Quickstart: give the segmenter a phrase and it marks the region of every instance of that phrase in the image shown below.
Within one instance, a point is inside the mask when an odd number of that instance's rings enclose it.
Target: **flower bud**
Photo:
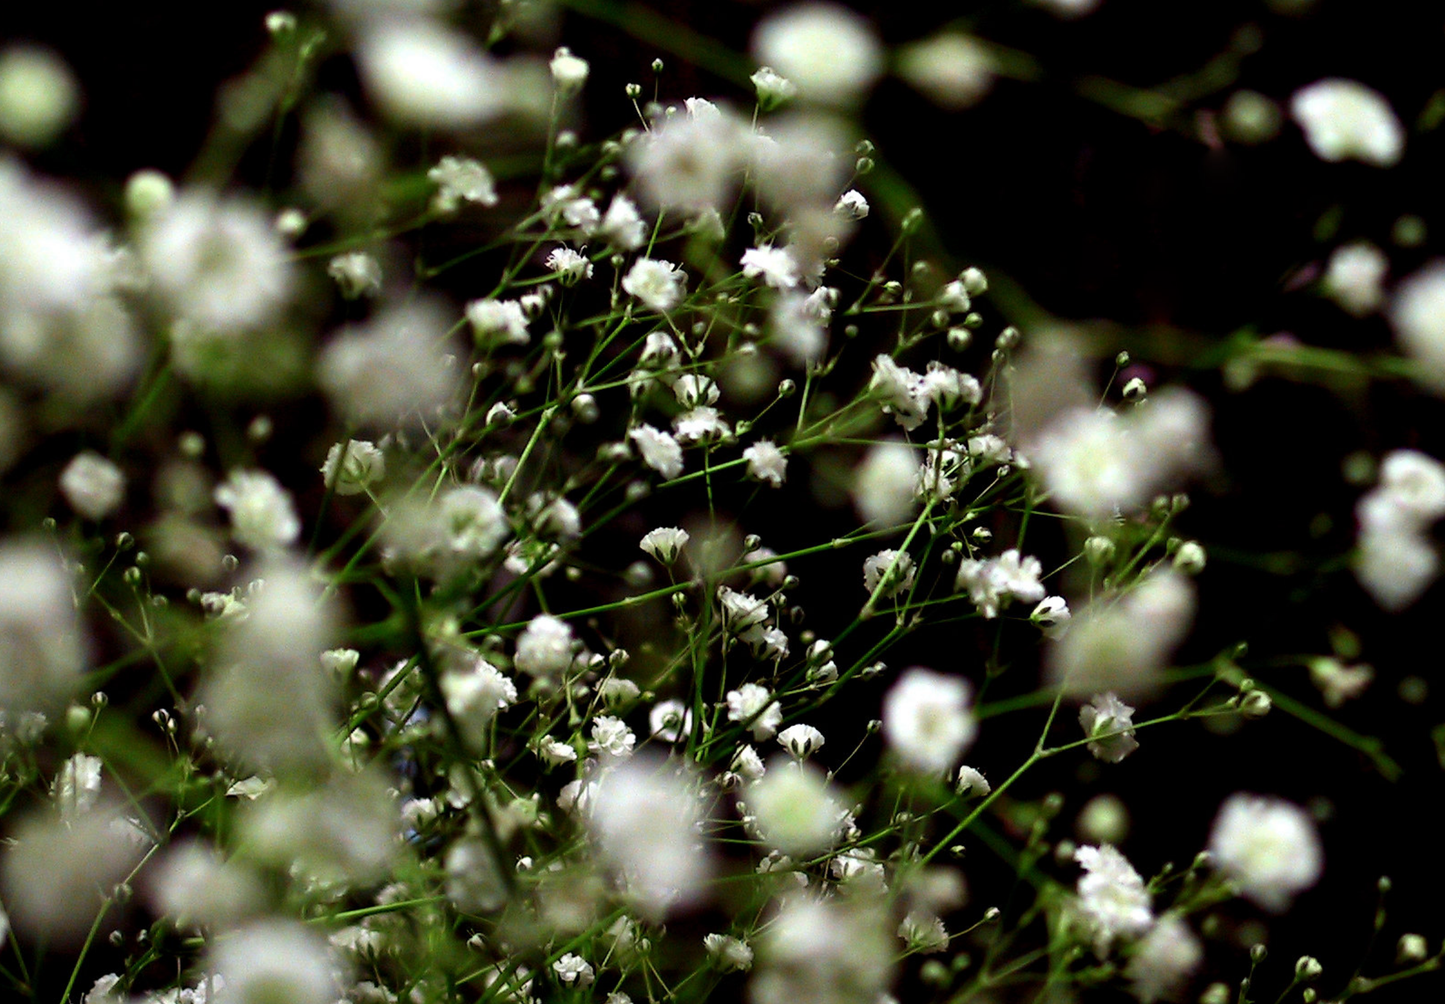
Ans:
[[[1321,963],[1314,957],[1306,955],[1298,958],[1295,968],[1296,979],[1302,982],[1312,982],[1320,976],[1323,970]]]
[[[1429,954],[1427,941],[1424,936],[1412,933],[1407,933],[1401,936],[1397,944],[1396,960],[1400,965],[1409,965],[1424,961]]]

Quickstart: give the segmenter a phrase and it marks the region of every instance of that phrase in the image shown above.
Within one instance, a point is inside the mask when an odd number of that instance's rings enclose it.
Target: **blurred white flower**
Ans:
[[[501,114],[514,100],[509,92],[515,84],[497,60],[466,36],[431,20],[419,18],[382,18],[371,23],[358,40],[356,53],[362,80],[370,96],[391,117],[407,125],[458,130],[477,125]]]
[[[872,446],[856,471],[851,492],[855,507],[865,522],[877,526],[896,525],[912,517],[916,510],[915,489],[920,467],[916,451],[905,443],[889,440]]]
[[[389,426],[406,417],[420,416],[431,421],[436,410],[452,399],[458,387],[457,367],[448,364],[450,312],[431,300],[419,299],[383,309],[364,324],[344,331],[323,348],[316,365],[317,382],[340,414],[353,424]]]
[[[443,213],[453,213],[464,201],[487,207],[494,206],[500,201],[495,188],[495,181],[490,171],[480,162],[472,158],[449,155],[444,157],[428,171],[427,178],[438,186],[433,202],[434,209]]]
[[[566,97],[580,92],[588,78],[590,68],[587,61],[574,55],[568,47],[559,47],[555,52],[549,66],[553,81],[559,96]]]
[[[1107,956],[1112,945],[1118,939],[1133,939],[1147,931],[1154,921],[1150,903],[1150,895],[1142,879],[1125,857],[1108,843],[1096,847],[1084,846],[1075,851],[1074,858],[1086,872],[1078,881],[1079,910],[1092,929],[1096,954],[1102,958]]]
[[[210,953],[208,969],[224,987],[224,999],[233,1004],[264,1004],[284,999],[290,1004],[334,1004],[343,984],[338,977],[339,961],[311,928],[298,922],[279,920],[262,920],[224,934],[216,939]]]
[[[786,248],[775,248],[770,245],[765,244],[743,252],[740,262],[744,276],[748,278],[762,278],[767,285],[777,289],[790,289],[798,285],[800,278],[797,262]]]
[[[995,70],[995,57],[979,42],[970,36],[950,31],[902,47],[897,54],[897,72],[903,79],[940,107],[951,110],[958,110],[972,106],[982,99],[992,87]]]
[[[847,105],[862,99],[883,70],[883,50],[872,27],[867,20],[847,8],[832,3],[811,2],[791,5],[766,17],[753,32],[751,51],[760,64],[775,67],[777,72],[794,83],[803,99],[828,104]]]
[[[1445,260],[1435,259],[1402,281],[1396,289],[1388,310],[1388,317],[1401,348],[1420,364],[1421,370],[1416,375],[1418,380],[1439,394],[1445,393]]]
[[[1224,801],[1215,820],[1209,842],[1209,850],[1216,867],[1236,884],[1243,895],[1265,909],[1275,913],[1285,912],[1296,894],[1313,886],[1319,879],[1323,865],[1323,853],[1314,823],[1304,809],[1278,798],[1237,793]]]
[[[60,56],[47,48],[23,43],[9,45],[0,55],[0,137],[18,147],[41,147],[51,142],[72,123],[80,108],[81,91],[74,74]]]
[[[372,441],[352,439],[345,443],[334,443],[329,449],[321,470],[324,484],[338,495],[346,496],[364,493],[384,478],[386,470],[384,454]]]
[[[1295,92],[1290,101],[1291,114],[1303,130],[1311,150],[1322,160],[1333,162],[1351,159],[1381,167],[1391,167],[1401,159],[1405,140],[1403,128],[1386,99],[1376,91],[1356,81],[1336,78],[1320,80]]]
[[[747,971],[752,968],[755,953],[746,943],[732,936],[714,933],[710,933],[704,936],[704,945],[708,955],[718,969],[723,972]]]
[[[1356,317],[1364,317],[1379,308],[1384,301],[1383,283],[1389,267],[1388,259],[1380,249],[1368,242],[1361,241],[1337,248],[1330,256],[1323,282],[1324,290],[1340,307]]]
[[[517,640],[514,661],[516,669],[536,677],[559,677],[570,667],[573,657],[572,647],[573,635],[571,627],[564,621],[550,615],[541,614],[532,619]]]
[[[75,456],[62,471],[59,484],[66,500],[75,511],[87,519],[99,521],[114,513],[124,501],[126,481],[123,473],[114,463],[94,452],[87,450]]]
[[[686,294],[686,274],[680,267],[671,262],[640,257],[632,266],[621,282],[623,290],[636,298],[649,309],[664,313],[678,307]]]
[[[1195,589],[1188,578],[1173,569],[1157,570],[1120,598],[1101,597],[1073,615],[1067,634],[1052,642],[1046,656],[1049,679],[1068,694],[1080,697],[1112,690],[1122,697],[1147,695],[1159,686],[1159,674],[1192,627],[1195,608]]]
[[[1160,916],[1149,932],[1137,943],[1123,973],[1131,982],[1131,989],[1141,1004],[1154,1004],[1157,1000],[1174,1000],[1183,983],[1204,962],[1204,949],[1183,918],[1172,912]]]
[[[748,462],[748,475],[756,480],[764,482],[775,488],[781,487],[785,479],[787,460],[786,455],[770,440],[758,440],[743,451],[743,458]]]
[[[975,739],[977,724],[971,709],[971,686],[963,677],[946,676],[924,668],[913,668],[906,671],[888,692],[883,704],[883,732],[890,748],[908,768],[929,775],[941,775],[950,770]]]
[[[774,762],[761,779],[749,785],[744,794],[746,807],[765,845],[785,854],[806,857],[828,850],[840,839],[846,811],[819,769],[805,762],[778,763]]]
[[[347,299],[376,296],[382,291],[383,275],[379,261],[372,255],[362,252],[351,252],[332,258],[328,264],[327,273],[336,282],[343,297]]]
[[[229,512],[234,540],[248,547],[262,551],[288,547],[298,540],[301,527],[291,496],[268,471],[233,470],[226,481],[215,489],[214,496],[217,504]]]
[[[714,109],[714,114],[672,115],[637,138],[627,147],[627,159],[645,201],[650,205],[699,211],[722,205],[736,184],[738,171],[742,164],[742,151],[745,128],[731,112]]]

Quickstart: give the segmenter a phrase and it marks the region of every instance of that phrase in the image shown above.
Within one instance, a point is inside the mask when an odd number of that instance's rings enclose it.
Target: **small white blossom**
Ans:
[[[728,935],[711,933],[704,936],[704,944],[708,955],[718,969],[724,972],[747,971],[752,968],[754,956],[753,950],[743,941]]]
[[[592,966],[578,955],[574,953],[567,953],[553,963],[552,968],[560,980],[565,984],[572,986],[584,987],[592,984],[595,978],[595,972]]]
[[[583,88],[588,77],[590,68],[588,62],[576,56],[566,47],[558,47],[550,63],[551,75],[559,95],[565,97],[575,94]]]
[[[961,765],[957,773],[956,790],[960,796],[981,797],[987,797],[991,792],[991,786],[981,772],[968,765]]]
[[[1149,931],[1137,944],[1123,973],[1131,982],[1131,989],[1141,1004],[1152,1004],[1156,1001],[1175,999],[1183,983],[1204,961],[1204,948],[1182,917],[1170,912],[1160,917]]]
[[[374,256],[363,252],[351,252],[331,258],[326,272],[337,284],[344,298],[348,299],[375,296],[382,291],[383,276],[380,264]]]
[[[960,562],[955,587],[960,590],[967,589],[971,600],[985,619],[992,619],[998,616],[1000,610],[1014,601],[1036,602],[1044,598],[1045,590],[1039,580],[1043,568],[1037,558],[1021,556],[1017,549],[1011,549],[993,560],[965,559]]]
[[[954,31],[948,31],[902,47],[897,57],[899,75],[919,92],[941,108],[952,110],[967,108],[979,102],[991,89],[997,67],[995,58],[977,39]]]
[[[743,451],[743,457],[748,461],[748,475],[756,480],[765,482],[775,488],[781,487],[785,479],[787,458],[779,448],[770,440],[758,440]]]
[[[907,767],[925,774],[942,774],[949,771],[974,740],[978,728],[970,706],[971,689],[967,681],[960,677],[947,676],[922,668],[907,670],[885,697],[883,712],[883,733],[891,749]]]
[[[1324,857],[1313,821],[1304,809],[1281,799],[1239,793],[1229,797],[1221,806],[1211,833],[1209,849],[1214,865],[1237,885],[1243,895],[1270,912],[1283,913],[1295,895],[1311,887],[1319,880]]]
[[[645,243],[646,235],[645,224],[634,203],[624,195],[620,194],[614,196],[597,229],[597,234],[607,241],[614,248],[621,251],[635,251]]]
[[[688,532],[675,527],[659,527],[648,532],[642,539],[639,547],[664,565],[672,565],[690,538]]]
[[[1095,952],[1101,957],[1106,957],[1114,940],[1135,938],[1147,931],[1154,921],[1150,903],[1150,895],[1141,877],[1124,856],[1108,843],[1096,847],[1084,846],[1075,851],[1074,858],[1086,872],[1078,881],[1079,910],[1093,930]]]
[[[762,66],[749,77],[755,88],[759,105],[765,110],[770,110],[793,99],[797,93],[797,88],[792,82],[768,66]]]
[[[1030,621],[1040,628],[1046,638],[1060,638],[1067,630],[1072,615],[1067,603],[1062,596],[1045,596],[1030,614]]]
[[[487,207],[495,206],[499,201],[492,174],[484,165],[472,158],[452,156],[445,156],[428,173],[428,179],[439,187],[433,198],[433,205],[440,212],[447,213],[454,212],[463,201]]]
[[[834,213],[844,218],[857,221],[864,219],[869,215],[870,207],[865,197],[855,189],[850,189],[840,196],[833,209]]]
[[[571,284],[586,278],[591,278],[594,270],[592,262],[578,252],[566,247],[557,247],[549,253],[543,264],[552,271],[563,284]]]
[[[613,716],[601,715],[594,720],[590,734],[589,749],[594,753],[604,753],[616,759],[631,757],[636,740],[634,733],[621,719]]]
[[[846,812],[821,771],[807,763],[773,763],[762,779],[753,783],[745,791],[745,805],[756,829],[766,845],[787,855],[805,857],[830,849],[841,838]]]
[[[726,696],[729,722],[747,722],[755,740],[761,741],[772,737],[781,723],[783,716],[781,705],[775,701],[769,689],[757,683],[744,683],[738,688],[729,692]]]
[[[301,524],[290,495],[271,474],[264,471],[247,471],[235,470],[226,481],[214,490],[215,503],[229,511],[233,535],[240,544],[260,550],[289,546],[295,543],[301,531]]]
[[[884,599],[905,592],[912,587],[915,569],[913,559],[908,553],[889,549],[881,551],[865,560],[863,567],[863,585],[870,596],[876,594]]]
[[[686,294],[686,273],[677,265],[669,261],[641,258],[636,261],[621,282],[624,291],[635,297],[650,309],[664,313],[672,310],[680,304]]]
[[[801,279],[797,261],[786,248],[775,248],[767,244],[745,251],[740,259],[744,276],[748,278],[762,278],[767,285],[776,289],[790,289],[798,285]]]
[[[520,303],[516,301],[500,301],[493,299],[478,299],[466,305],[466,318],[472,328],[477,344],[481,347],[486,348],[502,345],[524,345],[529,342],[528,321]]]
[[[1324,291],[1342,308],[1356,317],[1363,317],[1375,311],[1383,304],[1385,297],[1383,285],[1389,266],[1388,260],[1381,250],[1368,242],[1357,242],[1336,249],[1330,256],[1323,282]]]
[[[96,452],[87,450],[76,455],[63,470],[59,480],[59,486],[71,508],[87,519],[99,521],[114,513],[124,501],[126,480],[119,467]]]
[[[812,726],[804,724],[795,724],[778,733],[777,740],[792,756],[801,761],[806,759],[825,744],[825,738],[819,730]]]
[[[1391,167],[1401,159],[1405,132],[1386,99],[1371,88],[1352,80],[1332,78],[1318,81],[1296,92],[1290,102],[1291,114],[1304,131],[1306,139],[1312,151],[1323,160],[1333,162],[1351,159],[1381,167]]]
[[[751,49],[759,63],[776,68],[777,72],[794,83],[803,99],[829,104],[845,105],[857,102],[867,91],[884,69],[883,50],[869,22],[849,9],[830,3],[812,2],[789,6],[766,17],[753,33]]]
[[[668,743],[676,743],[689,736],[692,726],[692,712],[681,700],[669,699],[656,704],[649,713],[649,728],[652,736]]]
[[[535,677],[555,677],[566,671],[572,663],[572,630],[566,622],[550,615],[542,614],[533,618],[517,640],[514,662],[517,669]]]
[[[699,406],[673,417],[673,429],[679,442],[686,444],[718,442],[732,434],[729,426],[715,407]]]
[[[569,744],[548,736],[540,740],[536,746],[537,753],[547,763],[555,766],[576,761],[578,756],[576,748]]]
[[[682,448],[672,435],[645,424],[629,430],[628,436],[636,446],[645,464],[662,475],[666,481],[676,477],[682,472],[683,464]]]
[[[344,444],[338,442],[330,447],[321,471],[325,486],[334,490],[336,494],[345,496],[363,493],[383,479],[386,472],[384,453],[371,441],[351,440]]]
[[[1086,737],[1092,740],[1087,746],[1090,753],[1098,759],[1112,763],[1118,763],[1139,747],[1134,737],[1132,715],[1135,709],[1119,700],[1115,693],[1095,694],[1091,701],[1080,709],[1079,721]]]

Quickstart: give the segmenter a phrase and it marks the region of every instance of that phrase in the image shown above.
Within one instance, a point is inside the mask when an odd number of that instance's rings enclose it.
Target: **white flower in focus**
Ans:
[[[544,737],[536,746],[537,754],[547,763],[554,766],[576,762],[578,755],[576,748],[568,743],[549,737]]]
[[[371,441],[350,440],[346,443],[336,443],[331,446],[321,469],[325,486],[334,490],[336,494],[346,496],[364,493],[385,477],[385,460],[383,452]]]
[[[517,670],[539,678],[559,676],[571,666],[573,655],[572,649],[573,635],[570,626],[564,621],[550,615],[541,614],[532,619],[517,640],[514,664]]]
[[[950,31],[905,46],[897,53],[898,74],[927,98],[943,109],[958,110],[977,104],[992,87],[996,67],[993,55],[973,37]]]
[[[805,760],[825,744],[825,738],[819,730],[812,726],[804,724],[795,724],[778,733],[777,740],[794,758],[800,761]]]
[[[674,432],[679,442],[684,444],[713,443],[724,440],[732,434],[728,424],[722,417],[718,409],[707,406],[697,406],[674,417],[673,422]]]
[[[686,409],[714,405],[719,399],[720,391],[716,383],[710,377],[697,373],[686,373],[676,378],[672,385],[673,392],[679,404]]]
[[[213,974],[217,985],[224,985],[224,1000],[230,1004],[271,1004],[282,999],[290,1004],[334,1004],[341,990],[335,969],[338,961],[308,926],[296,922],[277,920],[262,920],[229,932],[216,939],[212,948],[207,969]]]
[[[744,942],[732,936],[714,933],[704,935],[704,945],[709,957],[717,968],[723,972],[749,971],[752,967],[754,958],[753,950]]]
[[[552,968],[561,982],[569,986],[585,987],[591,985],[595,978],[595,972],[592,966],[577,954],[573,953],[567,953],[553,963]]]
[[[643,424],[628,431],[628,436],[636,446],[644,463],[663,476],[665,481],[676,477],[682,472],[683,464],[682,448],[673,436],[650,425]]]
[[[426,178],[438,186],[432,204],[437,211],[443,213],[454,213],[463,201],[487,207],[495,206],[499,200],[493,175],[483,164],[471,157],[444,156],[429,172]]]
[[[792,82],[768,66],[762,66],[749,77],[756,90],[758,104],[765,111],[773,109],[793,99],[797,93],[797,88]]]
[[[374,256],[363,252],[352,252],[331,258],[326,273],[335,280],[344,299],[357,299],[363,296],[376,296],[382,291],[383,275],[380,264]]]
[[[965,559],[960,562],[955,584],[957,590],[968,589],[971,600],[985,619],[995,619],[1002,608],[1006,607],[1014,601],[1035,602],[1043,599],[1046,590],[1038,580],[1043,570],[1039,559],[1032,557],[1023,558],[1017,549],[1010,549],[994,559]]]
[[[1337,248],[1330,256],[1323,282],[1323,289],[1340,307],[1356,317],[1363,317],[1375,311],[1383,304],[1385,296],[1383,285],[1389,266],[1388,260],[1382,251],[1372,244],[1362,241]]]
[[[664,313],[678,307],[686,294],[686,273],[677,265],[668,261],[640,258],[632,266],[621,282],[623,290],[641,301],[647,308]]]
[[[1163,915],[1137,944],[1123,973],[1131,982],[1133,995],[1143,1004],[1153,1004],[1157,1001],[1175,999],[1183,983],[1204,961],[1204,948],[1181,916],[1171,912]]]
[[[920,954],[934,954],[946,950],[950,940],[946,927],[941,919],[928,910],[915,910],[909,912],[900,923],[896,933],[909,949]]]
[[[604,754],[615,759],[624,759],[631,756],[636,741],[635,734],[621,719],[613,716],[601,715],[594,720],[590,734],[589,749],[595,754]]]
[[[229,512],[233,537],[241,544],[259,550],[287,547],[295,543],[301,531],[301,524],[290,495],[269,472],[235,470],[214,492],[215,502]]]
[[[559,281],[566,285],[573,284],[585,278],[591,278],[594,270],[592,262],[578,252],[566,247],[557,247],[549,253],[543,265],[554,272]]]
[[[1080,709],[1079,721],[1086,737],[1094,740],[1087,744],[1087,749],[1097,759],[1112,763],[1118,763],[1139,747],[1134,737],[1132,717],[1135,709],[1119,700],[1116,694],[1111,692],[1096,695]]]
[[[892,597],[904,592],[912,587],[915,569],[913,560],[909,553],[888,549],[871,556],[863,562],[863,587],[871,597],[876,592],[882,598]]]
[[[776,71],[794,83],[804,99],[833,105],[846,105],[861,100],[883,70],[882,48],[872,28],[864,18],[848,9],[831,3],[812,2],[793,5],[770,15],[761,22],[753,34],[751,51],[760,64],[776,67]]]
[[[797,261],[786,248],[775,248],[767,244],[746,250],[742,255],[741,263],[744,276],[748,278],[762,278],[767,285],[776,289],[791,289],[798,285],[800,277]]]
[[[911,518],[916,510],[915,489],[920,467],[915,451],[906,444],[895,441],[886,441],[871,448],[856,471],[851,492],[855,507],[865,522],[877,526],[892,526]]]
[[[649,728],[651,736],[667,743],[676,743],[689,736],[692,726],[692,711],[679,699],[669,699],[656,704],[649,713]]]
[[[1097,847],[1086,846],[1076,849],[1074,857],[1086,872],[1078,881],[1079,911],[1093,929],[1095,951],[1101,958],[1106,957],[1113,942],[1118,939],[1133,939],[1147,931],[1154,921],[1150,903],[1150,895],[1142,879],[1125,857],[1108,843]]]
[[[519,302],[490,299],[479,299],[468,303],[466,307],[466,317],[472,328],[475,339],[479,347],[488,348],[504,345],[526,345],[530,340],[527,318]]]
[[[1303,130],[1311,150],[1322,160],[1336,162],[1351,159],[1381,167],[1391,167],[1401,159],[1405,132],[1386,99],[1371,88],[1352,80],[1332,78],[1318,81],[1294,93],[1290,103],[1291,114]]]
[[[992,790],[990,785],[982,773],[968,765],[961,765],[958,770],[955,790],[960,796],[987,797]]]
[[[748,463],[748,475],[756,480],[765,482],[775,488],[781,487],[785,479],[787,458],[771,440],[758,440],[743,451],[743,457]]]
[[[639,547],[661,563],[669,566],[673,564],[690,538],[688,532],[675,527],[659,527],[648,532],[642,539]]]
[[[75,456],[63,470],[59,480],[60,488],[71,508],[87,519],[98,522],[117,510],[124,501],[126,482],[124,475],[114,463],[94,452],[87,450]]]
[[[869,215],[870,207],[865,197],[855,189],[849,189],[840,196],[833,208],[833,212],[847,219],[857,221],[864,219]]]
[[[781,705],[776,701],[768,688],[756,683],[744,683],[738,688],[727,693],[728,721],[746,723],[756,741],[762,741],[772,737],[781,723],[783,716]]]
[[[584,87],[589,74],[590,68],[587,61],[576,56],[566,47],[558,47],[549,65],[552,78],[559,96],[566,97],[576,94]]]
[[[208,191],[193,189],[182,193],[141,231],[138,250],[148,273],[178,314],[208,330],[230,332],[260,327],[275,319],[288,300],[294,281],[287,249],[277,237],[268,215],[259,205],[235,196],[221,200]]]
[[[470,746],[475,749],[485,749],[487,727],[499,711],[509,707],[517,698],[517,689],[514,683],[496,667],[480,657],[476,657],[469,668],[462,670],[450,670],[442,674],[438,683],[449,714]]]
[[[885,697],[883,709],[883,733],[890,747],[908,768],[924,774],[938,775],[949,771],[974,740],[978,728],[970,707],[971,689],[966,679],[939,674],[923,668],[907,670]]]
[[[785,764],[773,763],[762,779],[749,785],[745,793],[747,810],[752,816],[754,824],[766,845],[791,856],[806,857],[831,849],[839,840],[846,811],[819,769],[807,763],[794,762]]]
[[[742,745],[736,752],[730,764],[730,770],[740,777],[744,781],[752,782],[760,780],[766,774],[766,768],[760,756],[751,745]]]
[[[1030,614],[1030,621],[1039,627],[1046,638],[1057,639],[1066,632],[1072,616],[1070,609],[1062,596],[1045,596]]]
[[[885,414],[892,414],[903,429],[910,431],[918,427],[927,416],[930,399],[922,376],[896,363],[888,355],[878,354],[873,361],[873,374],[868,389],[870,395],[878,400]]]
[[[1323,854],[1315,825],[1305,810],[1289,802],[1276,798],[1238,793],[1225,800],[1216,816],[1208,848],[1215,866],[1236,884],[1242,894],[1263,908],[1275,913],[1285,912],[1296,894],[1314,886],[1322,872]]]
[[[355,50],[365,89],[389,116],[407,125],[448,129],[468,128],[496,117],[512,102],[512,81],[495,59],[466,36],[425,18],[383,18],[374,20],[360,38]]]
[[[1422,365],[1423,370],[1416,378],[1437,393],[1445,393],[1445,260],[1435,259],[1401,282],[1396,289],[1388,311],[1388,317],[1398,342],[1404,351]]]

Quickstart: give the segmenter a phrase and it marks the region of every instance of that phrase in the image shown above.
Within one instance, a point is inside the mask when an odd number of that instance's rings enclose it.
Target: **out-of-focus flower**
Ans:
[[[912,43],[902,48],[897,55],[897,72],[906,81],[940,107],[956,110],[974,105],[984,97],[992,86],[996,61],[986,48],[974,38],[957,32],[945,32],[930,38]]]
[[[861,16],[846,8],[830,3],[813,2],[793,5],[770,15],[759,24],[753,35],[751,49],[759,63],[773,67],[796,85],[802,99],[828,104],[849,105],[864,97],[884,68],[882,48],[870,24]]]
[[[1111,845],[1079,847],[1074,856],[1085,872],[1078,882],[1079,910],[1092,929],[1096,953],[1102,958],[1117,939],[1132,939],[1144,933],[1154,922],[1149,893],[1141,877],[1124,856]]]
[[[1229,797],[1221,806],[1213,826],[1209,846],[1212,859],[1221,872],[1236,883],[1242,894],[1263,908],[1275,913],[1285,912],[1296,894],[1314,886],[1322,872],[1323,854],[1314,823],[1303,809],[1289,802],[1276,798],[1239,793]]]
[[[908,768],[929,775],[940,775],[950,770],[972,742],[977,732],[977,724],[970,705],[971,689],[966,679],[941,674],[922,668],[914,668],[905,672],[885,697],[883,708],[883,731],[890,748]]]
[[[1304,131],[1306,140],[1313,152],[1323,160],[1333,162],[1351,159],[1381,167],[1392,167],[1402,156],[1405,138],[1403,128],[1387,100],[1375,90],[1353,80],[1332,78],[1320,80],[1295,92],[1290,101],[1291,114]]]

